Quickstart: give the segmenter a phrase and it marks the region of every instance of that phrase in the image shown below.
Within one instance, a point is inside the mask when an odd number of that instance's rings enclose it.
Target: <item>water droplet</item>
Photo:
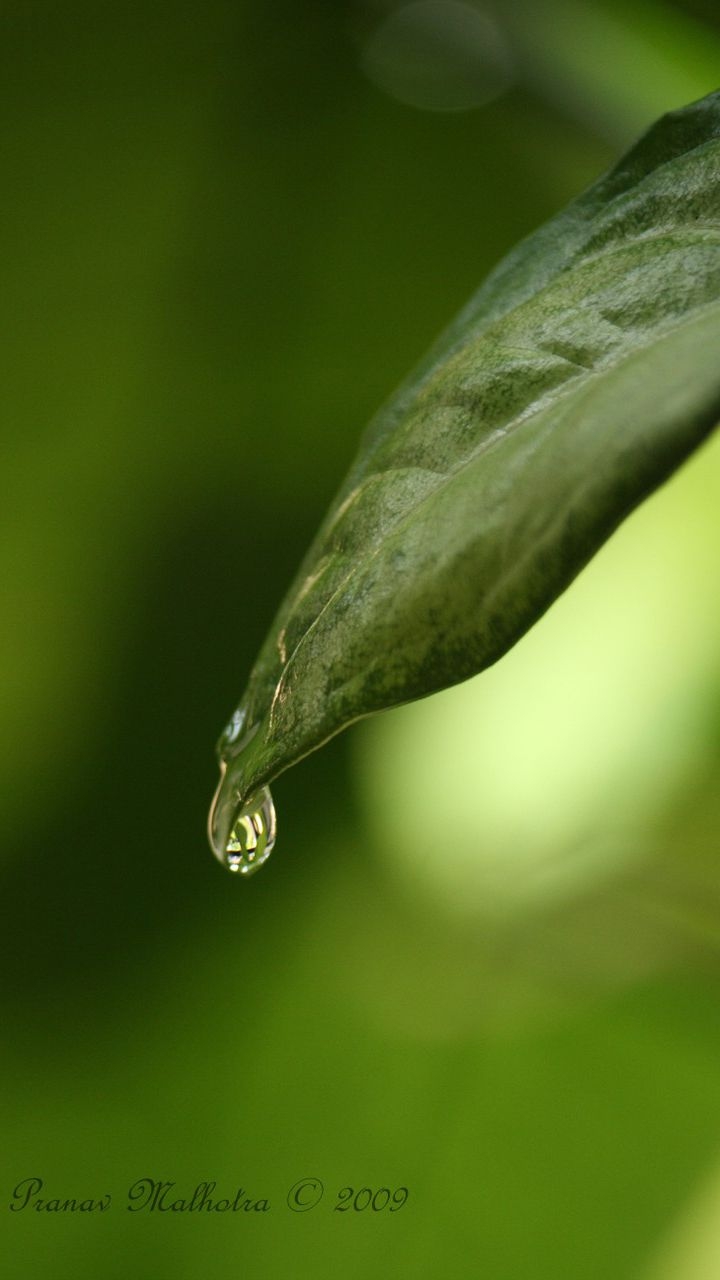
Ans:
[[[238,811],[234,818],[226,843],[223,855],[220,860],[227,870],[247,876],[255,873],[268,859],[275,843],[276,833],[276,816],[273,802],[269,789],[265,787],[253,795]]]
[[[221,748],[225,748],[237,742],[244,724],[246,712],[242,708],[238,708],[233,714],[232,718],[222,733],[220,742]]]

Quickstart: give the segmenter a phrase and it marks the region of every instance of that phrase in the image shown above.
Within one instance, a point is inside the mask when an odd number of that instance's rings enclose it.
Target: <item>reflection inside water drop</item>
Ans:
[[[238,811],[233,821],[221,861],[228,871],[247,876],[257,871],[269,857],[274,845],[276,836],[276,818],[274,806],[269,789],[265,787],[253,795]]]

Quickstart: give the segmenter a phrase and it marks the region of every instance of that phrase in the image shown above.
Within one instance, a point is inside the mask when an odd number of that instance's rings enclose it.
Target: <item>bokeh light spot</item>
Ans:
[[[481,9],[455,0],[419,0],[393,11],[367,40],[361,59],[363,68],[370,79],[388,94],[406,105],[433,111],[463,111],[481,106],[493,100],[507,88],[513,79],[513,61],[506,39],[494,19]]]

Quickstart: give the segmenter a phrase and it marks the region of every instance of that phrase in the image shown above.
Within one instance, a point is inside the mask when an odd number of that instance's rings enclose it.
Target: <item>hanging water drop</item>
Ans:
[[[222,853],[214,849],[219,860],[230,872],[248,876],[255,873],[268,859],[275,843],[276,833],[276,818],[274,806],[269,789],[264,787],[247,800],[238,810],[233,819]]]

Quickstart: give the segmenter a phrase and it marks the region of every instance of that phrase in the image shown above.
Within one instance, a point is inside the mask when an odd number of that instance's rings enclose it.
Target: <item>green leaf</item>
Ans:
[[[245,697],[218,746],[224,771],[211,825],[213,848],[223,850],[238,803],[356,719],[430,693],[471,676],[500,658],[546,610],[629,512],[670,475],[720,420],[720,92],[662,119],[610,173],[505,258],[414,374],[370,425],[360,451],[283,604],[252,672]]]

